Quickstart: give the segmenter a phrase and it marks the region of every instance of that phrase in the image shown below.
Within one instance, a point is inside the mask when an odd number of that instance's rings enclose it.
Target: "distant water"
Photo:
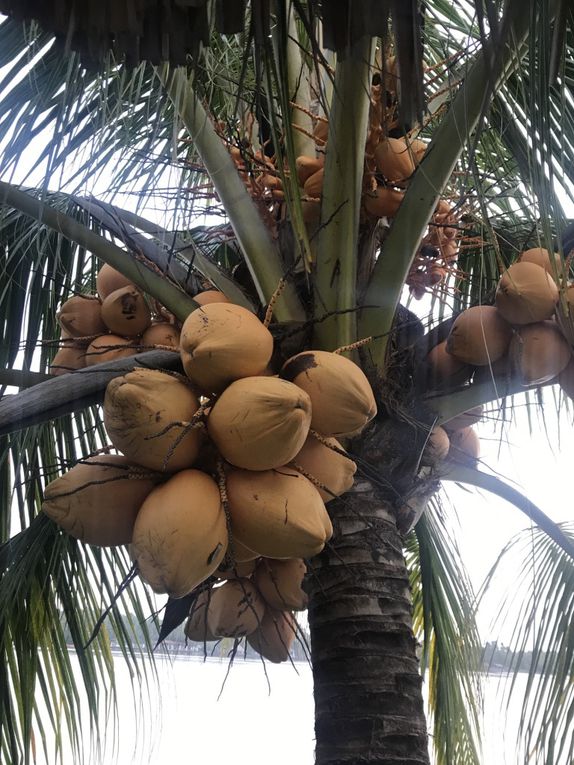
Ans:
[[[303,663],[274,665],[266,663],[267,678],[261,662],[236,659],[226,679],[228,664],[227,659],[189,657],[181,654],[172,659],[158,657],[159,686],[151,680],[148,688],[144,685],[135,693],[126,667],[121,657],[116,658],[116,678],[120,713],[118,727],[108,720],[104,751],[86,752],[88,765],[175,765],[180,762],[195,765],[312,765],[314,749],[312,679],[310,667]],[[490,675],[485,684],[485,735],[482,765],[525,765],[525,759],[516,754],[515,735],[520,713],[520,699],[506,714],[500,700],[501,679]],[[39,750],[37,765],[54,765],[55,757],[51,753],[47,760]],[[517,691],[521,694],[526,684],[526,675],[520,675],[517,681]],[[70,752],[64,756],[64,765],[77,765]],[[572,765],[556,762],[551,765]]]

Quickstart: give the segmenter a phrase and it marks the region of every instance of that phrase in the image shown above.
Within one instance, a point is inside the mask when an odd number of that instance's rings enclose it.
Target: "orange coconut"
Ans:
[[[209,632],[217,637],[241,637],[252,633],[260,626],[265,612],[265,604],[258,591],[248,578],[240,578],[226,581],[223,585],[212,589],[211,596],[207,610],[207,620]]]
[[[61,307],[57,315],[57,319],[61,327],[72,337],[87,337],[106,332],[107,328],[102,318],[102,307],[100,301],[94,296],[87,296],[77,295],[67,300]]]
[[[495,298],[496,306],[503,318],[511,324],[522,325],[542,321],[549,318],[553,315],[559,294],[558,289],[552,277],[540,266],[534,263],[526,262],[518,262],[510,266],[500,279]]]
[[[422,149],[417,144],[413,146],[411,141],[408,145],[404,138],[395,138],[387,137],[380,142],[375,150],[375,160],[377,167],[387,180],[398,185],[405,185],[414,172],[418,163],[415,149],[419,148],[419,154]],[[421,142],[420,142],[425,149],[427,147]]]
[[[231,303],[231,301],[221,292],[217,290],[207,290],[194,295],[193,299],[198,305],[202,306],[213,303]]]
[[[57,376],[62,375],[75,370],[80,369],[86,366],[86,351],[85,347],[67,343],[59,348],[52,361],[49,368],[50,374]]]
[[[304,186],[305,182],[315,173],[319,171],[324,165],[324,158],[318,158],[302,155],[296,158],[296,165],[297,177],[300,185]]]
[[[114,333],[128,337],[140,336],[151,324],[151,313],[141,292],[133,286],[126,286],[114,291],[105,298],[102,304],[102,319],[109,330]]]
[[[315,199],[320,197],[322,193],[324,174],[324,168],[321,168],[308,177],[305,182],[303,187],[305,196]]]
[[[453,324],[447,340],[446,351],[462,362],[478,366],[490,364],[502,357],[507,351],[512,335],[512,329],[493,306],[474,306],[464,311],[458,315]]]
[[[282,611],[289,610],[299,611],[307,609],[308,597],[302,588],[303,581],[307,570],[306,564],[302,559],[274,560],[262,558],[257,565],[253,578],[254,583],[265,601],[271,608]]]
[[[133,283],[121,273],[106,263],[100,269],[96,278],[96,286],[99,297],[103,300],[110,294],[118,289],[125,287],[134,287]]]
[[[431,389],[438,389],[454,387],[467,383],[472,375],[473,368],[451,355],[447,350],[447,342],[443,341],[432,348],[429,352],[426,359],[428,367],[428,387]]]
[[[130,357],[138,353],[138,346],[134,343],[133,339],[129,339],[113,334],[106,334],[100,336],[90,343],[85,352],[86,366],[92,366],[102,363]]]
[[[179,349],[180,334],[176,327],[167,322],[154,322],[143,334],[141,340],[141,346],[153,346],[158,345],[171,347],[175,349]]]
[[[404,193],[390,187],[378,186],[375,191],[364,193],[362,197],[362,201],[366,211],[368,214],[378,218],[385,217],[394,217],[397,213],[404,196]]]
[[[519,328],[516,332],[511,345],[509,353],[513,367],[520,381],[524,385],[542,384],[551,380],[562,372],[568,364],[572,355],[570,346],[564,338],[556,324],[550,320],[534,324],[529,324]]]
[[[565,268],[559,253],[554,253],[551,255],[547,249],[539,247],[535,247],[522,252],[518,258],[518,262],[527,262],[534,263],[545,269],[554,279],[556,275],[561,276]]]
[[[327,489],[317,487],[324,502],[328,502],[334,498],[346,492],[352,487],[357,466],[351,459],[330,448],[314,437],[309,435],[302,448],[293,459],[294,466],[302,468],[304,472],[310,475]],[[326,438],[327,442],[337,449],[343,451],[342,445],[335,438]]]
[[[265,612],[260,627],[247,637],[248,644],[265,659],[273,663],[280,663],[289,659],[289,652],[295,638],[297,630],[297,623],[293,615],[287,611],[278,611],[268,608]]]

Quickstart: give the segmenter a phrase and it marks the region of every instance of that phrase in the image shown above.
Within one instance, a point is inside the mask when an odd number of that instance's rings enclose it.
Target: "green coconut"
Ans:
[[[496,361],[506,353],[512,337],[512,328],[502,317],[494,306],[474,306],[464,311],[458,315],[453,324],[447,340],[446,351],[462,362],[478,366],[487,365]]]
[[[125,337],[135,337],[140,335],[151,325],[151,313],[141,292],[133,286],[126,286],[114,291],[105,298],[101,306],[102,318],[107,328],[112,332]]]
[[[273,663],[280,663],[289,660],[289,653],[297,632],[297,623],[293,614],[287,611],[276,611],[267,607],[259,628],[247,637],[247,641],[251,647],[265,659]]]
[[[569,365],[572,354],[570,346],[564,338],[556,324],[550,320],[520,327],[515,334],[509,352],[512,365],[521,383],[526,386],[546,383],[556,377]]]
[[[276,610],[285,611],[297,611],[306,610],[308,603],[308,597],[302,586],[307,569],[305,562],[301,559],[277,560],[262,558],[257,565],[253,578],[254,583],[267,605]]]
[[[273,377],[246,377],[229,385],[212,407],[208,420],[208,433],[223,457],[235,466],[251,470],[266,470],[279,467],[291,461],[302,447],[308,434],[311,421],[311,402],[309,396],[300,388],[292,383]]]
[[[64,302],[57,314],[57,319],[61,327],[72,337],[89,337],[106,332],[107,328],[102,318],[102,305],[97,297],[90,295],[77,295]]]
[[[157,370],[147,369],[137,369],[127,374],[112,379],[107,387],[104,402],[104,423],[109,437],[114,446],[135,462],[157,471],[165,470],[172,472],[191,467],[198,456],[202,441],[202,433],[198,428],[190,429],[186,427],[199,408],[199,400],[189,386],[176,377]]]
[[[500,279],[496,292],[495,303],[502,317],[512,325],[523,325],[542,321],[551,318],[554,312],[559,295],[558,289],[551,275],[540,266],[530,262],[518,262],[510,266]]]
[[[142,505],[134,526],[132,542],[132,553],[141,577],[158,594],[167,594],[173,598],[183,597],[214,573],[221,563],[227,550],[228,540],[226,520],[220,498],[219,488],[211,477],[194,469],[180,471],[163,484],[153,489]]]
[[[259,627],[263,619],[265,611],[265,604],[259,592],[249,579],[241,578],[226,581],[223,585],[212,589],[211,596],[207,610],[208,631],[217,637],[241,637],[252,633]]]
[[[326,488],[317,487],[320,495],[324,502],[328,502],[338,496],[342,495],[352,487],[354,482],[354,477],[357,467],[354,461],[324,444],[313,436],[309,436],[301,449],[295,456],[293,460],[294,467],[301,468],[306,474],[310,475]],[[335,438],[326,438],[328,444],[343,452],[342,446]]]

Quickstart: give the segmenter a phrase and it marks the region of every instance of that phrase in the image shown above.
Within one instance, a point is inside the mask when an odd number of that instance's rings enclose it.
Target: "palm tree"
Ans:
[[[5,268],[0,275],[2,383],[22,389],[0,401],[3,500],[0,596],[0,746],[7,761],[27,761],[48,727],[58,732],[58,710],[63,708],[69,734],[78,751],[81,733],[78,687],[71,673],[66,638],[76,647],[94,729],[99,707],[113,699],[113,666],[102,611],[136,677],[144,672],[134,645],[135,630],[155,608],[132,582],[131,564],[124,548],[90,548],[64,535],[39,512],[44,484],[107,441],[98,404],[109,379],[126,371],[125,360],[45,381],[54,346],[57,306],[72,293],[93,288],[98,260],[112,264],[182,321],[196,306],[193,297],[206,282],[262,316],[270,305],[278,355],[283,359],[305,348],[344,349],[366,370],[376,395],[380,414],[365,431],[346,445],[360,469],[353,490],[328,506],[336,534],[324,551],[309,563],[309,618],[316,712],[317,764],[429,762],[417,638],[422,641],[422,667],[429,672],[434,747],[438,763],[478,763],[479,690],[476,672],[479,640],[474,620],[474,597],[436,497],[442,480],[458,481],[495,491],[519,507],[538,525],[528,550],[556,584],[527,605],[546,608],[550,627],[532,638],[526,605],[516,635],[518,653],[533,639],[535,655],[525,707],[539,716],[533,729],[524,717],[525,746],[549,763],[574,747],[566,737],[570,715],[573,539],[503,481],[455,458],[424,463],[432,430],[479,405],[507,401],[524,387],[516,376],[490,366],[449,387],[435,377],[427,354],[446,338],[455,315],[470,306],[491,303],[499,276],[526,247],[557,243],[561,323],[568,321],[567,280],[559,275],[569,262],[561,195],[571,200],[572,132],[570,14],[561,4],[515,3],[455,7],[434,0],[424,10],[424,106],[421,94],[421,17],[404,17],[397,3],[390,27],[386,9],[367,3],[337,23],[325,2],[322,16],[312,2],[248,7],[229,37],[213,31],[209,47],[195,49],[190,70],[144,64],[127,70],[95,45],[77,44],[100,60],[98,72],[84,68],[81,57],[52,44],[50,33],[9,20],[0,25],[3,111],[0,123],[3,176],[2,191]],[[385,172],[372,155],[386,137],[420,137],[427,146],[405,177]],[[187,599],[168,602],[159,637],[181,624],[190,606]],[[422,320],[400,305],[407,287],[413,296],[431,295],[430,316]],[[324,167],[314,185],[303,187],[301,155]],[[155,351],[134,361],[166,368],[178,362],[170,352]],[[192,215],[203,209],[226,217],[225,223],[191,228]],[[99,185],[116,193],[116,205],[85,195]],[[136,214],[117,205],[117,193],[129,191],[137,198]],[[157,204],[173,216],[163,226],[148,219]],[[154,647],[148,634],[142,650]]]

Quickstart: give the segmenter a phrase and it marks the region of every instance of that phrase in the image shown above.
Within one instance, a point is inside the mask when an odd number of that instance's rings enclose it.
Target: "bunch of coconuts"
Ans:
[[[516,380],[526,387],[556,381],[569,396],[574,396],[574,362],[572,356],[574,337],[568,317],[574,313],[574,288],[568,286],[564,292],[568,313],[559,305],[560,292],[554,277],[564,279],[563,266],[559,255],[551,255],[545,248],[533,248],[521,253],[517,261],[504,272],[497,287],[494,305],[475,306],[464,311],[455,319],[447,339],[433,348],[427,358],[430,370],[431,387],[437,390],[451,388],[468,383],[473,376],[474,382],[491,379],[502,381]],[[452,430],[458,418],[445,425],[450,431],[451,452],[454,432],[458,441],[456,448],[478,458],[478,437],[470,435],[467,421],[463,430]],[[477,414],[474,410],[467,415]]]
[[[228,302],[211,302],[192,312],[181,327],[180,352],[186,375],[139,368],[109,382],[104,401],[104,422],[111,443],[120,454],[99,455],[84,461],[46,487],[43,508],[64,530],[87,543],[99,545],[128,544],[140,576],[155,591],[178,599],[199,588],[187,630],[189,638],[201,640],[248,635],[253,647],[272,661],[286,660],[294,632],[293,610],[304,608],[306,601],[301,586],[305,560],[320,552],[333,532],[325,503],[352,487],[356,466],[336,439],[358,434],[377,412],[371,385],[359,367],[341,354],[307,350],[287,360],[276,377],[269,371],[274,339],[264,323],[248,310]],[[226,581],[213,587],[203,583],[213,575]]]

